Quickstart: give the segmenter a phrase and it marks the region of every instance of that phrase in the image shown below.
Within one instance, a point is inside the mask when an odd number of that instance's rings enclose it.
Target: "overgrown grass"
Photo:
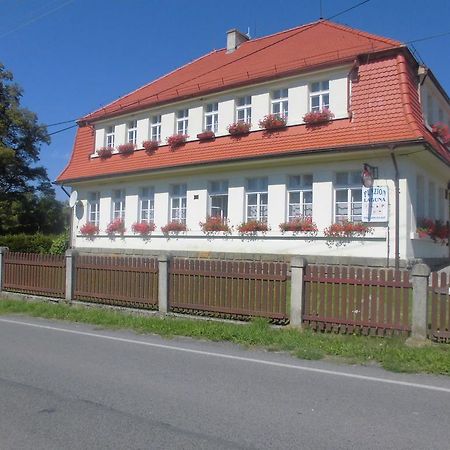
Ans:
[[[259,319],[245,325],[230,323],[170,317],[139,316],[117,311],[95,308],[88,308],[38,302],[31,302],[11,300],[1,300],[0,305],[0,314],[25,314],[30,316],[71,321],[91,324],[106,328],[116,328],[129,329],[139,333],[154,333],[165,337],[182,336],[218,341],[227,341],[246,346],[255,346],[272,351],[285,351],[303,359],[314,359],[331,358],[348,363],[366,364],[377,363],[388,370],[399,372],[419,372],[450,375],[450,345],[442,344],[431,344],[421,348],[413,348],[405,346],[404,339],[396,338],[384,338],[315,333],[307,330],[301,331],[290,328],[274,328],[269,326],[265,320]]]

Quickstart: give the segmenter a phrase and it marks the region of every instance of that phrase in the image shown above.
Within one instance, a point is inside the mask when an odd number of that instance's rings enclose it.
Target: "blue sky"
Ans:
[[[320,17],[319,0],[265,0],[236,2],[193,0],[0,0],[0,61],[10,70],[24,90],[23,105],[37,113],[41,122],[49,124],[77,118],[207,52],[224,46],[226,30],[237,27],[246,32],[249,27],[251,37],[259,37],[316,20]],[[367,3],[333,20],[347,25],[404,42],[450,31],[450,0],[372,0]],[[432,70],[448,93],[450,93],[450,35],[413,44],[421,58]],[[51,145],[42,147],[41,163],[47,167],[51,179],[55,179],[70,157],[75,131],[72,129],[53,136]],[[322,0],[324,17],[329,17],[358,3],[361,0]],[[64,196],[58,187],[58,197],[63,200]],[[64,127],[50,127],[50,132]]]

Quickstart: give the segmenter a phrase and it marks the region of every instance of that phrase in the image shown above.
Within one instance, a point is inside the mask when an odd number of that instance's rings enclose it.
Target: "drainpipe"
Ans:
[[[399,239],[399,228],[400,230],[399,221],[399,212],[400,214],[399,201],[400,196],[399,193],[399,173],[397,161],[394,153],[395,145],[390,146],[391,152],[391,156],[393,163],[395,171],[394,181],[395,191],[395,237],[394,241],[395,263],[395,269],[399,269],[400,262]]]

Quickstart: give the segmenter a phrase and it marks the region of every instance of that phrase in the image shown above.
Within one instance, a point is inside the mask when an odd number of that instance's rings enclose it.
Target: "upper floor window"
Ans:
[[[185,224],[186,222],[187,195],[187,184],[176,184],[171,186],[170,207],[170,221],[179,222]]]
[[[214,217],[220,217],[224,219],[227,218],[228,212],[228,180],[221,180],[219,181],[211,181],[209,185],[209,216]]]
[[[294,176],[289,176],[288,183],[288,220],[292,220],[301,217],[312,216],[313,193],[312,191],[313,175],[296,175]]]
[[[153,141],[161,142],[161,115],[155,115],[151,117],[150,134],[150,139]]]
[[[217,133],[218,129],[218,104],[217,102],[215,103],[207,104],[205,108],[205,122],[204,129],[207,131],[211,131],[215,133]]]
[[[246,218],[248,221],[253,220],[259,221],[267,223],[268,217],[268,177],[261,177],[259,178],[252,178],[247,180],[247,190],[246,194],[247,212],[247,216]]]
[[[314,112],[321,111],[326,108],[329,108],[329,80],[318,82],[313,82],[310,87],[310,111]]]
[[[98,192],[90,192],[88,195],[88,221],[93,224],[97,226],[99,226],[100,213],[100,193]]]
[[[243,97],[237,98],[236,103],[236,121],[239,122],[245,122],[250,123],[251,121],[251,96],[245,96]]]
[[[115,127],[113,126],[108,126],[106,129],[106,141],[105,143],[107,147],[114,147],[115,143]]]
[[[112,201],[112,219],[120,219],[124,220],[125,218],[125,200],[126,202],[125,191],[122,189],[116,189],[118,190],[113,190]]]
[[[176,116],[176,130],[177,134],[182,134],[186,135],[188,132],[188,117],[189,111],[188,109],[184,109],[182,110],[178,110]]]
[[[145,222],[149,223],[154,222],[154,191],[153,187],[145,187],[141,189],[139,201],[139,218],[140,222]]]
[[[359,171],[353,171],[351,172],[340,172],[336,173],[335,184],[335,218],[336,222],[341,222],[345,221],[358,222],[362,221],[362,192],[361,175]]]
[[[132,144],[136,145],[137,141],[137,120],[133,120],[133,121],[128,122],[128,128],[127,132],[128,136],[127,135],[128,141],[128,143],[132,143]]]
[[[279,89],[272,92],[271,105],[271,113],[277,115],[285,117],[289,116],[288,115],[288,89]]]

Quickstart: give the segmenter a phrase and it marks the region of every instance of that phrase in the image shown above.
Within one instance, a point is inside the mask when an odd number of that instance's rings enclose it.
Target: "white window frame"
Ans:
[[[143,187],[140,189],[139,202],[139,222],[154,223],[154,188],[151,186],[147,187]]]
[[[176,114],[176,134],[186,135],[188,134],[189,116],[189,110],[187,109],[181,109],[183,110],[178,110]]]
[[[153,115],[150,119],[150,140],[158,142],[161,142],[161,115]]]
[[[360,171],[343,171],[335,173],[334,198],[334,215],[336,223],[346,220],[350,222],[362,222],[362,185],[360,179]],[[346,204],[347,212],[346,214],[338,214],[338,204]],[[338,183],[338,175],[342,174],[347,174],[347,183]],[[338,201],[338,193],[343,192],[347,194],[343,196],[347,199]],[[360,214],[354,213],[355,209],[360,211]],[[355,196],[361,200],[355,200]]]
[[[108,126],[105,131],[105,146],[108,147],[114,148],[115,144],[115,127],[113,126]]]
[[[291,175],[288,177],[287,194],[287,220],[290,221],[299,218],[312,217],[313,209],[313,174],[303,174],[301,175]],[[299,214],[290,213],[295,206],[301,213]],[[299,202],[294,202],[292,198],[295,194],[299,196]],[[298,177],[299,182],[294,184],[293,179]],[[310,197],[311,201],[305,201]]]
[[[205,113],[204,114],[204,131],[210,131],[217,133],[218,131],[218,102],[214,102],[206,105],[204,109]]]
[[[208,212],[210,217],[221,217],[222,219],[226,219],[228,215],[228,180],[215,180],[209,182],[208,195]],[[223,202],[223,206],[213,206],[214,200],[218,200],[220,204]]]
[[[321,111],[326,108],[329,109],[330,94],[330,90],[329,86],[330,84],[330,80],[321,80],[312,82],[309,86],[309,112],[317,112]],[[318,99],[318,105],[313,105],[313,99]],[[328,88],[324,88],[324,83],[327,83]],[[318,85],[318,89],[313,89],[317,83]]]
[[[246,188],[246,221],[254,220],[266,223],[268,222],[268,177],[255,177],[247,179]],[[249,207],[256,207],[256,215],[249,215]],[[254,203],[250,203],[250,196],[254,196],[256,201]],[[251,189],[250,184],[255,181],[256,187]],[[265,210],[265,214],[263,213]]]
[[[88,222],[92,223],[98,227],[99,226],[100,218],[100,192],[89,192],[88,195]]]
[[[132,120],[128,122],[127,127],[127,142],[136,145],[137,143],[137,120]]]
[[[112,220],[118,219],[125,220],[126,206],[126,194],[124,189],[114,189],[112,193]]]
[[[252,96],[244,96],[236,99],[236,122],[242,122],[251,123],[252,109]]]
[[[175,184],[171,185],[170,206],[170,222],[176,222],[186,224],[187,204],[187,183],[182,183],[180,184]]]
[[[271,96],[271,114],[277,115],[281,117],[288,118],[289,107],[288,94],[288,88],[280,88],[272,91]]]

